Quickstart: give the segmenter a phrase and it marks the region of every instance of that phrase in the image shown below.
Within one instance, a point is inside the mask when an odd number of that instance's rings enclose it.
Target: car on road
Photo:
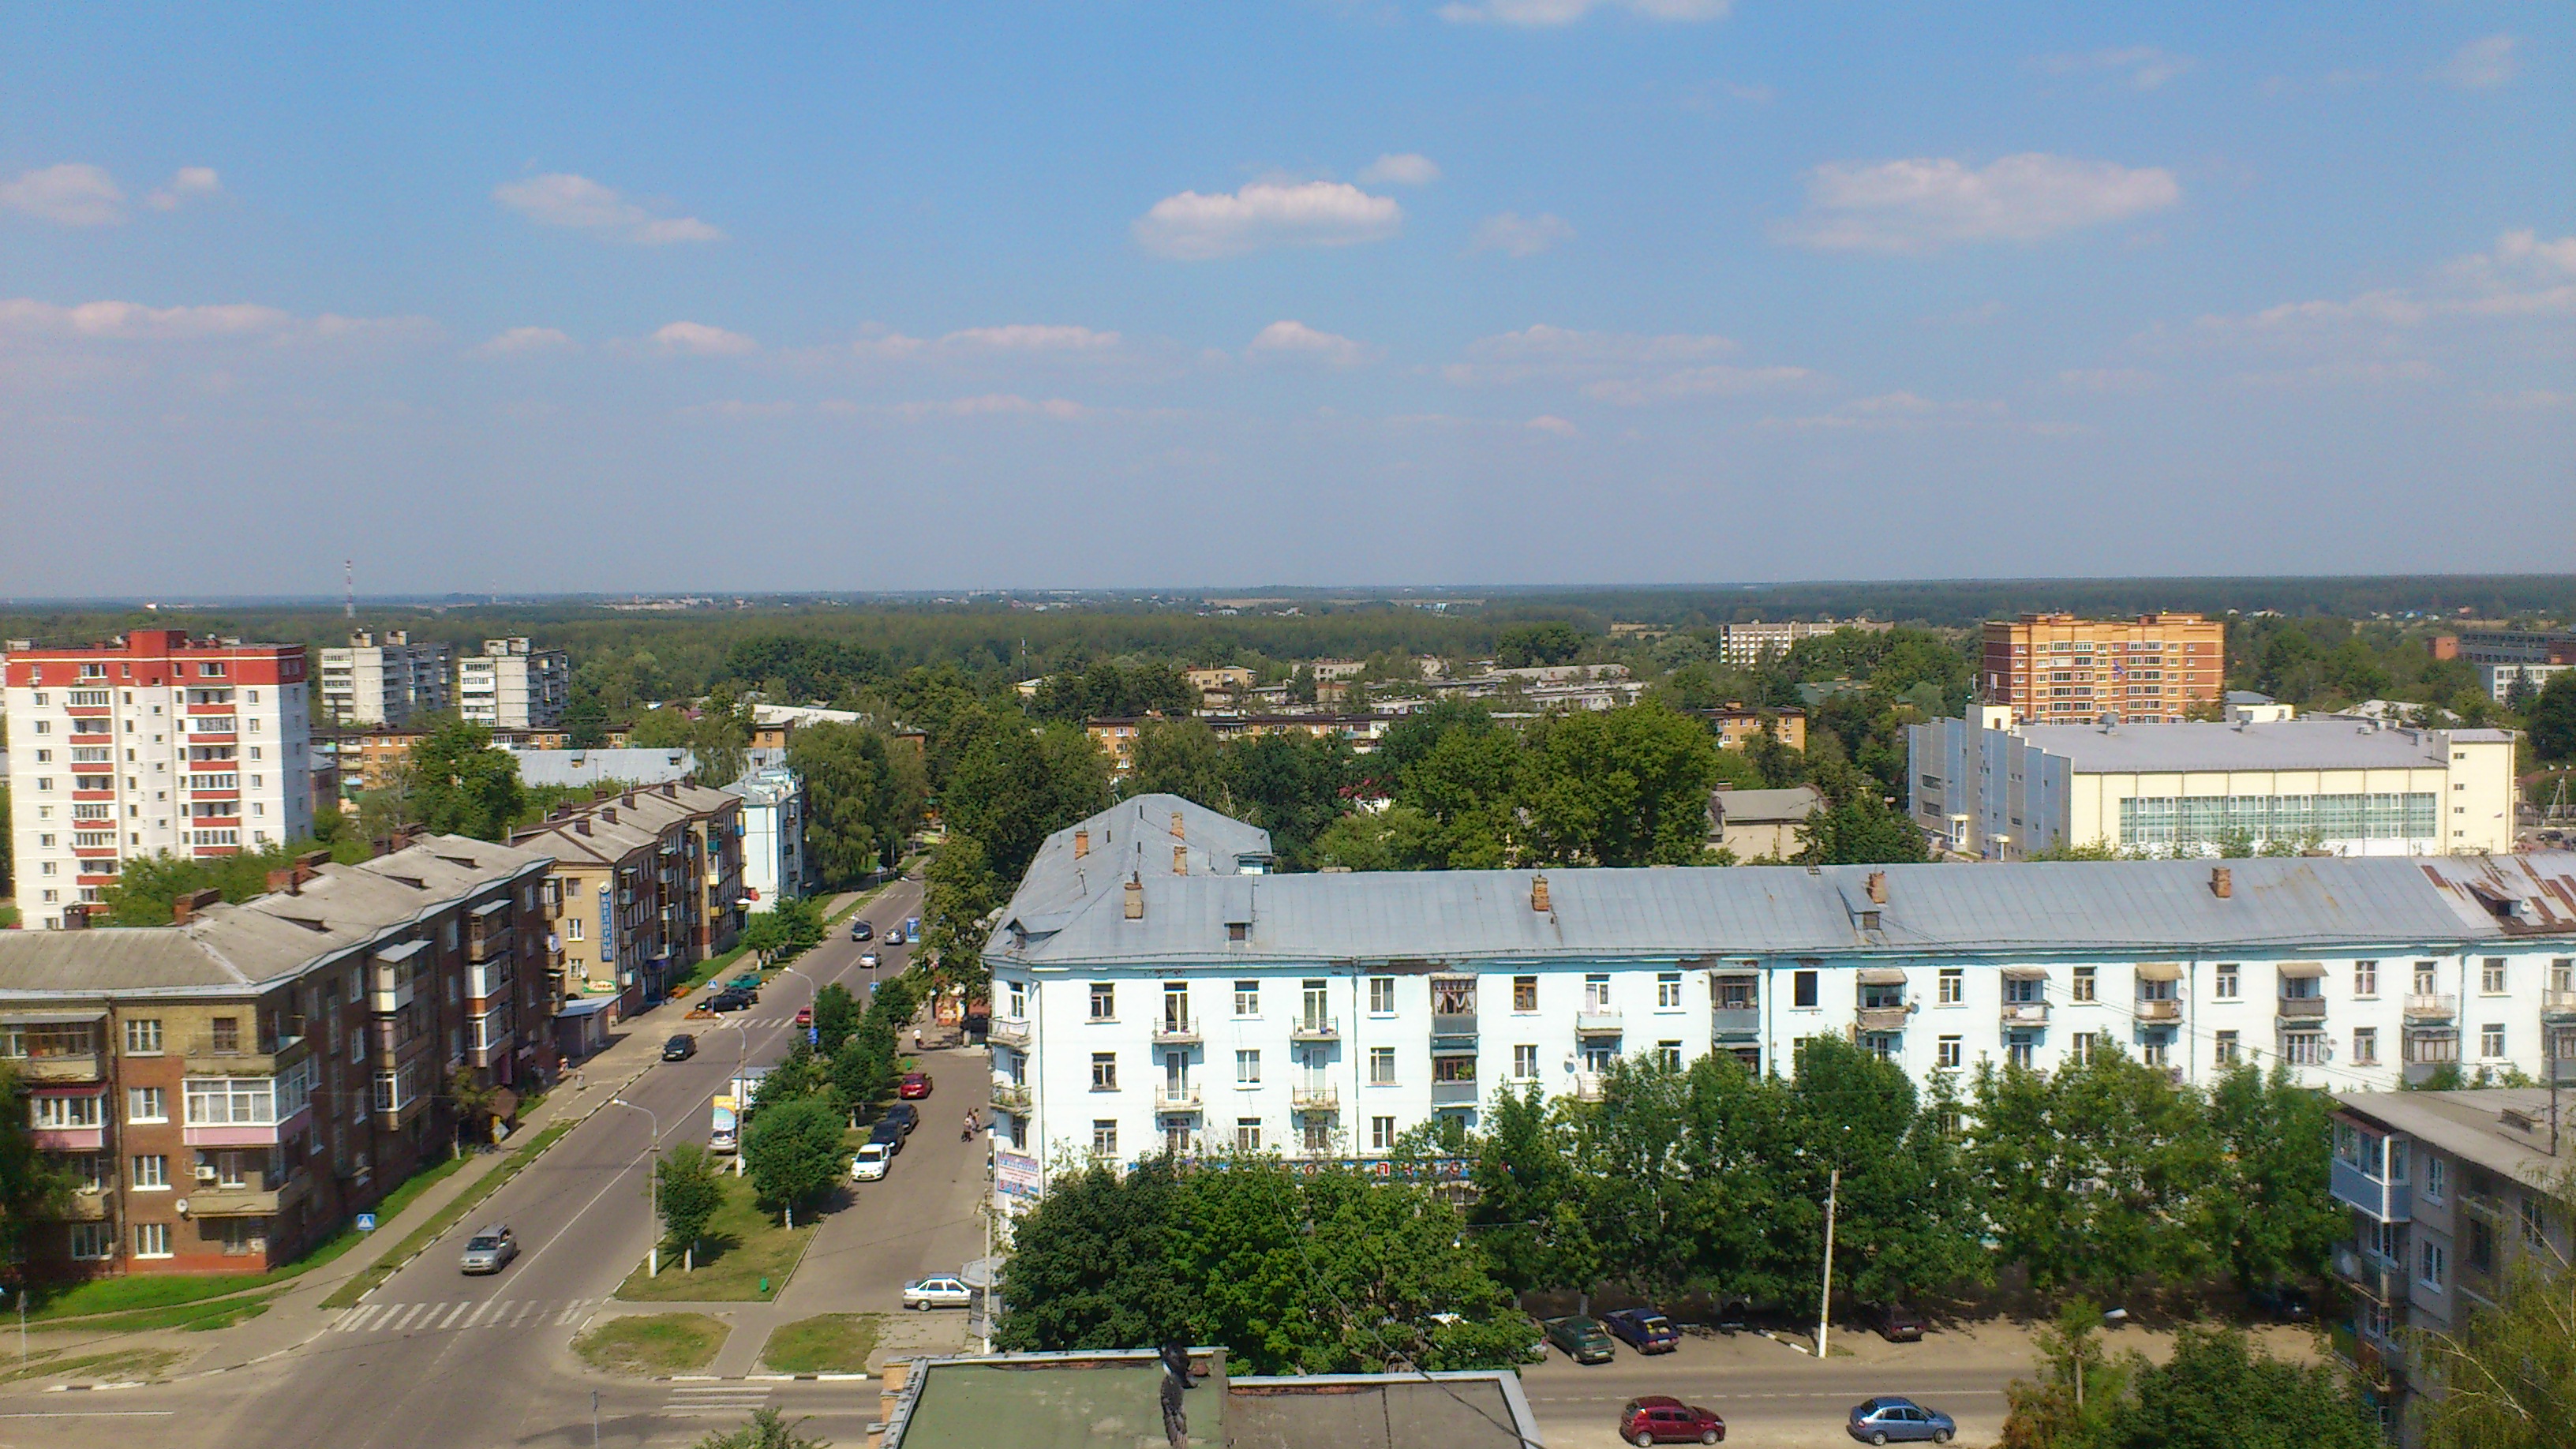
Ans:
[[[908,1282],[902,1290],[902,1303],[905,1308],[924,1310],[940,1307],[969,1307],[973,1296],[972,1291],[958,1278],[950,1276],[932,1276]]]
[[[1596,1364],[1610,1362],[1616,1355],[1614,1342],[1598,1320],[1585,1316],[1576,1315],[1543,1320],[1548,1341],[1580,1364]]]
[[[1900,1302],[1889,1302],[1873,1308],[1869,1323],[1887,1342],[1914,1342],[1923,1339],[1926,1325],[1922,1315]]]
[[[660,1058],[665,1062],[684,1061],[694,1056],[698,1047],[694,1035],[683,1033],[671,1036],[666,1042]]]
[[[1660,1354],[1674,1352],[1680,1341],[1680,1334],[1660,1311],[1650,1307],[1615,1310],[1600,1315],[1602,1323],[1612,1335],[1642,1354]]]
[[[898,926],[889,929],[884,938],[884,943],[889,946],[901,946],[906,944],[908,939],[907,934],[902,927]]]
[[[2316,1315],[2314,1300],[2305,1290],[2289,1284],[2272,1284],[2256,1288],[2248,1294],[2248,1302],[2256,1312],[2274,1321],[2293,1323],[2313,1322]]]
[[[863,952],[859,961],[863,969],[874,970],[881,964],[881,957],[875,951]]]
[[[900,1078],[897,1089],[898,1098],[904,1100],[916,1100],[925,1098],[932,1093],[932,1079],[930,1074],[922,1072],[908,1072]]]
[[[890,1119],[882,1119],[872,1127],[869,1141],[884,1147],[890,1155],[899,1154],[902,1149],[908,1129],[904,1123]]]
[[[895,1153],[884,1142],[871,1141],[862,1145],[854,1157],[849,1175],[855,1180],[870,1181],[885,1178]]]
[[[794,1019],[794,1025],[798,1027],[811,1027],[814,1023],[814,1014],[811,1007],[797,1009]]]
[[[852,922],[849,933],[849,939],[853,942],[867,942],[874,938],[874,928],[867,920],[859,919]]]
[[[1924,1441],[1947,1444],[1956,1434],[1956,1423],[1949,1415],[1898,1396],[1881,1396],[1864,1401],[1853,1408],[1846,1428],[1853,1439],[1876,1446],[1897,1442]]]
[[[460,1268],[467,1275],[493,1274],[499,1272],[518,1254],[518,1245],[512,1230],[505,1224],[491,1224],[477,1231],[470,1237],[462,1254]]]
[[[898,1102],[889,1106],[881,1116],[880,1121],[896,1123],[907,1137],[918,1126],[919,1110],[908,1103]]]
[[[747,1010],[754,1004],[755,999],[751,994],[733,990],[727,990],[716,993],[705,1002],[707,1011],[718,1013]]]
[[[1723,1420],[1711,1410],[1686,1404],[1668,1395],[1650,1395],[1629,1401],[1620,1412],[1619,1437],[1631,1444],[1641,1446],[1671,1443],[1717,1444],[1724,1440],[1726,1432]]]

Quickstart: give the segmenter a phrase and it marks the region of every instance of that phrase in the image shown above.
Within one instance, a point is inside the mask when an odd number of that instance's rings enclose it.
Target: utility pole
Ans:
[[[1830,1172],[1824,1244],[1823,1284],[1821,1290],[1816,1355],[1822,1361],[1827,1355],[1835,1222],[1838,1203],[1839,1167]]]

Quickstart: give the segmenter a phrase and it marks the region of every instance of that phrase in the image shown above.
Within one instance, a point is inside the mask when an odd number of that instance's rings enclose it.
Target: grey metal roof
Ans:
[[[1381,872],[1226,877],[1141,871],[1142,919],[1125,918],[1122,870],[1089,876],[1080,890],[1043,862],[1032,869],[986,951],[994,964],[1316,962],[1359,959],[1494,960],[1860,954],[2146,951],[2203,956],[2256,948],[2501,940],[2508,930],[2491,905],[2418,859],[2317,857],[2113,862],[2045,862],[1876,866]],[[2454,873],[2480,869],[2568,899],[2576,917],[2576,855],[2555,854],[2441,862]],[[1230,943],[1226,927],[1249,899],[1251,923],[1246,942]],[[1549,911],[1532,909],[1534,877],[1549,881]],[[2214,868],[2228,869],[2232,892],[2223,900],[2212,891]],[[1869,900],[1868,877],[1884,872],[1884,904]]]
[[[1173,878],[1176,847],[1184,850],[1191,878],[1236,874],[1242,858],[1270,856],[1269,833],[1176,795],[1156,793],[1132,797],[1048,836],[1036,854],[1005,915],[1030,921],[1062,917],[1132,877]],[[1180,834],[1172,833],[1175,814],[1180,818]]]
[[[2528,1182],[2560,1165],[2549,1154],[2550,1092],[2543,1087],[2442,1091],[2338,1092],[2335,1099],[2349,1112],[2519,1181]],[[2530,1130],[2507,1121],[2502,1114],[2508,1110],[2534,1126]],[[2576,1121],[2561,1120],[2561,1133],[2576,1131]],[[2576,1117],[2576,1098],[2561,1108]]]
[[[2348,720],[2302,719],[2241,725],[2214,723],[2122,724],[2107,730],[2099,725],[2025,725],[2016,734],[2053,755],[2067,758],[2078,773],[2446,767],[2451,736],[2467,733],[2380,727]]]
[[[532,786],[570,787],[618,783],[652,785],[681,780],[695,772],[696,764],[693,754],[686,749],[528,749],[511,751],[523,783]]]
[[[1738,789],[1713,791],[1711,797],[1712,816],[1721,822],[1756,823],[1804,822],[1821,807],[1822,795],[1814,786],[1800,785],[1782,789]]]

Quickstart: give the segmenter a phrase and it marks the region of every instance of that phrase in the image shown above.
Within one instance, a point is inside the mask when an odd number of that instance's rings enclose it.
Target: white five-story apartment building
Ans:
[[[1114,807],[1047,841],[985,948],[995,990],[991,1038],[1002,1149],[1043,1166],[1071,1154],[1118,1160],[1241,1149],[1364,1160],[1443,1113],[1474,1119],[1499,1089],[1589,1095],[1612,1060],[1644,1056],[1677,1066],[1718,1051],[1761,1071],[1792,1071],[1798,1041],[1830,1034],[1859,1042],[1922,1077],[2011,1061],[2044,1070],[2110,1046],[2198,1083],[2236,1062],[2287,1062],[2307,1082],[2342,1089],[2382,1089],[2457,1068],[2539,1076],[2576,1057],[2576,856],[2101,862],[1929,866],[1270,874],[1267,834],[1171,796],[1146,796]]]

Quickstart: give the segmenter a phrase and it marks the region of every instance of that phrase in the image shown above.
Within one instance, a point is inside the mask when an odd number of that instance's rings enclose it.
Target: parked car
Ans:
[[[869,1142],[884,1146],[890,1155],[900,1154],[908,1129],[903,1123],[890,1119],[882,1119],[872,1127]]]
[[[505,1224],[491,1224],[473,1234],[469,1239],[463,1252],[460,1266],[463,1273],[473,1275],[497,1273],[518,1254],[518,1246],[512,1230]]]
[[[1626,1442],[1639,1446],[1668,1443],[1718,1444],[1725,1439],[1725,1426],[1718,1414],[1704,1408],[1687,1405],[1672,1396],[1652,1395],[1629,1401],[1620,1412],[1619,1433]]]
[[[797,1009],[794,1019],[794,1025],[798,1027],[811,1027],[814,1022],[814,1014],[811,1007]]]
[[[862,1145],[854,1157],[849,1175],[855,1180],[870,1181],[885,1178],[895,1153],[887,1144],[873,1140]]]
[[[2316,1316],[2314,1300],[2305,1290],[2289,1284],[2273,1284],[2257,1288],[2248,1294],[2249,1304],[2258,1312],[2276,1321],[2295,1323],[2312,1322]]]
[[[1902,1303],[1890,1302],[1874,1307],[1870,1317],[1871,1326],[1888,1342],[1913,1342],[1923,1339],[1926,1325],[1921,1315]]]
[[[738,975],[727,982],[727,988],[744,991],[754,991],[761,983],[761,978],[757,972],[746,972]]]
[[[706,1010],[717,1013],[746,1010],[754,1004],[754,999],[750,994],[728,989],[717,993],[706,1000]]]
[[[904,1100],[916,1100],[925,1098],[932,1093],[932,1079],[929,1073],[911,1071],[900,1078],[897,1089],[898,1098]]]
[[[1597,1364],[1611,1361],[1615,1356],[1614,1342],[1598,1320],[1580,1315],[1544,1319],[1547,1340],[1580,1364]]]
[[[1679,1333],[1659,1310],[1648,1307],[1613,1311],[1601,1315],[1601,1321],[1611,1334],[1642,1354],[1660,1354],[1674,1352],[1680,1340]]]
[[[881,1116],[881,1122],[892,1122],[898,1124],[904,1134],[908,1136],[918,1126],[919,1110],[908,1103],[898,1102],[889,1106]]]
[[[849,939],[853,942],[867,942],[874,938],[874,927],[863,918],[852,921],[849,932]]]
[[[1898,1396],[1883,1396],[1863,1401],[1852,1409],[1847,1429],[1853,1439],[1875,1445],[1913,1441],[1948,1443],[1956,1433],[1956,1423],[1949,1415]]]
[[[924,1310],[940,1307],[969,1307],[973,1293],[958,1277],[934,1276],[908,1282],[902,1290],[902,1303],[905,1308]]]

